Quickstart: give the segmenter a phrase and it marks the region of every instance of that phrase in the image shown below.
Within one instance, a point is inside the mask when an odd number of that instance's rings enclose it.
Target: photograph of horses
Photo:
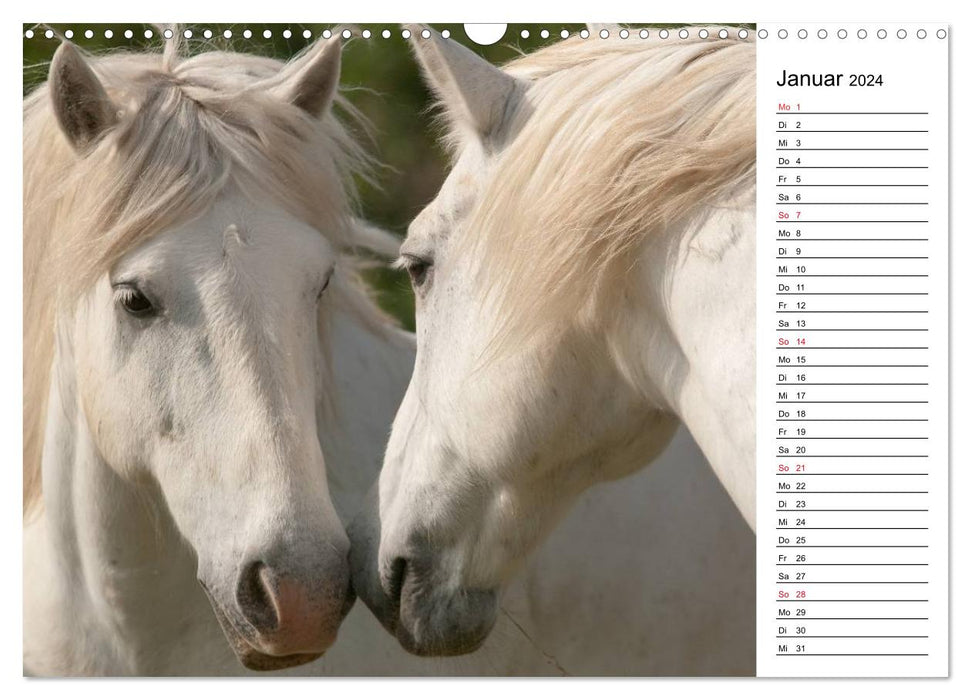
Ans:
[[[693,26],[686,34],[654,25],[510,25],[501,42],[479,45],[458,25],[227,25],[45,25],[24,26],[23,171],[24,241],[23,670],[28,676],[747,676],[755,673],[755,43],[743,26]]]

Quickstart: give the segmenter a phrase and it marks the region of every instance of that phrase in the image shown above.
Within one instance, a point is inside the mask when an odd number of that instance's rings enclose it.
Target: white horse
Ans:
[[[352,251],[358,246],[387,248],[387,239],[352,219],[348,185],[362,154],[330,111],[339,77],[340,42],[321,42],[287,65],[266,59],[216,51],[181,61],[172,42],[163,55],[119,55],[89,60],[68,42],[57,49],[47,83],[24,101],[25,388],[24,399],[24,672],[43,675],[210,674],[286,668],[316,659],[330,647],[350,604],[347,536],[330,497],[324,465],[336,463],[341,493],[360,493],[374,476],[390,420],[412,364],[412,339],[384,320],[358,283]]]
[[[461,46],[434,34],[413,44],[426,77],[443,105],[456,164],[435,201],[415,220],[401,249],[401,262],[411,275],[417,298],[418,347],[415,370],[395,422],[381,475],[369,504],[349,528],[353,582],[357,593],[406,649],[421,656],[467,653],[482,644],[500,614],[499,591],[579,496],[593,484],[629,475],[660,454],[683,421],[748,524],[754,528],[754,296],[755,48],[751,42],[719,38],[719,28],[711,28],[707,40],[569,40],[535,52],[499,70]]]

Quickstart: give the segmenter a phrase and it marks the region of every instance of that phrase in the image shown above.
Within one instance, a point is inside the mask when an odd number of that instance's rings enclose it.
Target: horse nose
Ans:
[[[343,594],[333,595],[333,591],[322,590],[311,582],[302,581],[297,577],[287,575],[261,561],[253,561],[243,567],[237,586],[237,603],[244,618],[252,627],[264,652],[275,656],[323,651],[332,644],[346,609],[347,581],[339,582],[336,590]]]

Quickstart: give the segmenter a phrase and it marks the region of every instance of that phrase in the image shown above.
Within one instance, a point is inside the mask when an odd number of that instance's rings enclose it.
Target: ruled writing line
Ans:
[[[929,115],[929,112],[890,112],[886,111],[870,112],[851,111],[831,112],[813,112],[800,110],[795,112],[791,111],[776,111],[777,115],[795,116],[810,115],[846,115],[850,116],[869,115],[881,116],[888,115],[898,115],[921,116]]]

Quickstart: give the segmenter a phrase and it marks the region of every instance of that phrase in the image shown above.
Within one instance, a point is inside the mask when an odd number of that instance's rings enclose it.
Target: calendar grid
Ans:
[[[946,407],[937,400],[946,390],[946,306],[947,190],[939,169],[946,150],[946,96],[916,82],[915,67],[946,70],[946,54],[926,45],[893,51],[871,41],[785,40],[797,31],[760,25],[759,64],[759,351],[759,675],[934,675],[946,673],[946,483],[947,473]],[[906,110],[909,104],[928,104],[927,110]]]

